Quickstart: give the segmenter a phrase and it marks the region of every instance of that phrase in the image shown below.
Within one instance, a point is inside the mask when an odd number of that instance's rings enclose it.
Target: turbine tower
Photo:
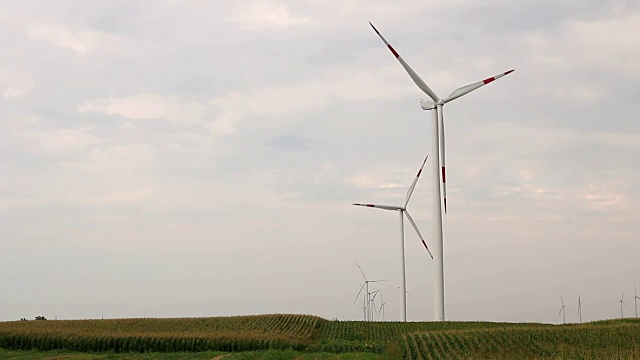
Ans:
[[[399,211],[400,229],[401,261],[401,282],[403,290],[403,294],[401,300],[402,307],[401,308],[401,319],[406,322],[406,277],[405,254],[404,227],[404,215],[406,214],[407,217],[430,256],[433,260],[433,256],[427,245],[416,224],[406,208],[425,164],[428,158],[428,155],[423,162],[415,178],[407,191],[405,202],[403,206],[378,205],[374,204],[361,204],[357,203],[352,205],[383,209],[384,210]]]
[[[561,303],[562,305],[559,313],[558,314],[559,317],[561,313],[563,316],[563,324],[566,324],[566,320],[565,311],[566,306],[564,305],[562,297],[561,298]]]
[[[455,90],[446,98],[440,98],[417,74],[380,33],[370,21],[372,28],[399,62],[417,86],[433,100],[429,101],[421,101],[422,110],[432,110],[432,154],[436,154],[433,164],[433,237],[435,243],[434,249],[435,271],[435,321],[445,321],[444,292],[443,234],[442,223],[442,204],[444,200],[444,210],[447,211],[445,164],[445,138],[443,116],[443,106],[447,103],[473,91],[502,77],[514,71],[514,69],[472,84],[464,86]],[[442,198],[440,191],[440,180],[442,180]],[[441,169],[442,179],[439,177]]]

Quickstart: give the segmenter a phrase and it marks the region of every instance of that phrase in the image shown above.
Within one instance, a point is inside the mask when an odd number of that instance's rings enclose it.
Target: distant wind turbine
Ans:
[[[618,302],[620,303],[621,315],[621,319],[624,319],[623,312],[623,305],[626,306],[626,305],[623,300],[624,298],[625,292],[624,290],[621,298]]]
[[[561,313],[563,316],[563,324],[566,324],[566,320],[565,311],[566,306],[565,306],[561,295],[561,303],[562,305],[559,313],[558,314],[559,317]]]
[[[406,290],[406,274],[405,257],[404,234],[404,215],[406,215],[418,236],[421,240],[425,248],[433,260],[433,256],[413,219],[407,210],[407,206],[425,164],[428,158],[428,155],[423,162],[415,178],[407,191],[405,202],[403,206],[380,205],[372,204],[362,204],[356,203],[352,205],[366,207],[377,208],[385,210],[398,211],[400,219],[400,233],[401,255],[401,271],[402,277],[401,284],[404,290]],[[403,291],[401,302],[402,306],[401,311],[401,319],[406,322],[406,296]]]
[[[634,298],[635,310],[635,317],[638,318],[638,313],[637,300],[640,299],[640,298],[637,293],[637,290],[635,282],[634,283],[634,288],[635,294]]]
[[[369,313],[370,313],[368,301],[370,292],[369,291],[369,283],[382,282],[387,280],[367,280],[366,276],[363,271],[362,269],[356,261],[356,264],[358,267],[364,279],[364,282],[361,287],[355,299],[354,300],[354,305],[357,300],[362,292],[362,290],[366,288],[366,294],[364,299],[363,299],[365,308],[365,312],[367,316],[364,321],[369,321]]]
[[[378,318],[380,314],[380,312],[382,312],[382,317],[383,323],[385,320],[385,314],[384,310],[386,303],[384,301],[382,291],[380,293],[381,301],[383,302],[381,303],[380,310],[378,312]]]
[[[578,312],[579,318],[579,322],[582,323],[582,318],[581,307],[582,303],[581,302],[581,298],[579,294],[578,307]]]

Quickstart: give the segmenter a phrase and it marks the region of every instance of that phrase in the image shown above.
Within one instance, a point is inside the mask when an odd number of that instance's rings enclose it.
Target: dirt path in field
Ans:
[[[226,355],[220,355],[218,356],[217,356],[209,360],[219,360],[223,359]]]

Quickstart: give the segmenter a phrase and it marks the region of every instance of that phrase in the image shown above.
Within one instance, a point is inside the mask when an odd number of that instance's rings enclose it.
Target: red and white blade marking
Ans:
[[[442,175],[443,193],[444,205],[444,209],[445,215],[447,212],[447,204],[446,185],[446,181],[445,168],[443,165],[442,170]]]
[[[423,169],[428,158],[428,155],[427,155],[420,168],[417,174],[407,192],[405,204],[405,209],[407,205],[413,192]]]
[[[439,98],[429,87],[417,74],[404,60],[399,54],[380,33],[371,22],[369,22],[371,26],[377,34],[389,49],[392,53],[398,60],[409,75],[416,85],[434,101],[437,102]]]
[[[416,224],[411,216],[408,211],[405,210],[404,212],[413,228],[425,247],[431,258],[433,259],[433,256],[425,241]]]
[[[377,208],[387,210],[395,210],[395,211],[404,209],[403,207],[386,205],[368,204],[363,204],[355,203],[352,205],[359,206],[374,208]]]
[[[514,69],[508,71],[489,78],[483,80],[469,85],[464,86],[455,90],[446,98],[444,100],[445,103],[451,101],[469,93],[481,87],[494,81],[515,71]]]

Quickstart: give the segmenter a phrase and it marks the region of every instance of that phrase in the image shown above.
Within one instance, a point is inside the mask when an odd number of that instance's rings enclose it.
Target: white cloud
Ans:
[[[34,83],[31,77],[18,71],[11,71],[4,69],[0,69],[0,92],[4,98],[11,99],[21,97],[29,93],[33,87]]]
[[[43,150],[47,152],[58,153],[69,151],[74,151],[86,148],[95,145],[103,143],[103,139],[99,137],[89,134],[84,130],[70,128],[68,129],[61,129],[48,132],[41,131],[37,132],[13,132],[13,137],[19,138],[27,142],[37,142]]]
[[[74,31],[59,25],[34,23],[29,26],[27,33],[30,38],[36,40],[42,40],[50,43],[58,47],[71,49],[78,54],[83,54],[98,45],[101,40],[102,35],[96,32],[88,31],[84,30]]]
[[[174,122],[186,125],[191,125],[201,121],[205,108],[203,105],[195,101],[183,100],[176,96],[163,96],[155,94],[139,94],[121,98],[109,98],[85,102],[84,104],[77,106],[77,110],[82,113],[91,112],[95,112],[113,115],[118,115],[130,119],[142,120],[147,119],[165,119]]]
[[[315,110],[339,101],[365,101],[380,100],[389,101],[412,93],[416,94],[415,90],[400,73],[396,64],[391,64],[386,66],[358,69],[342,67],[330,70],[316,78],[305,82],[290,86],[280,86],[266,87],[245,91],[235,91],[215,99],[210,103],[220,110],[219,114],[211,126],[217,134],[228,134],[234,131],[236,122],[246,116],[255,115],[284,115]]]
[[[314,23],[313,19],[307,16],[297,16],[291,13],[285,4],[273,1],[259,1],[247,7],[237,7],[233,15],[228,19],[245,29],[251,30],[266,29],[279,29],[286,28],[298,25],[308,25]]]

